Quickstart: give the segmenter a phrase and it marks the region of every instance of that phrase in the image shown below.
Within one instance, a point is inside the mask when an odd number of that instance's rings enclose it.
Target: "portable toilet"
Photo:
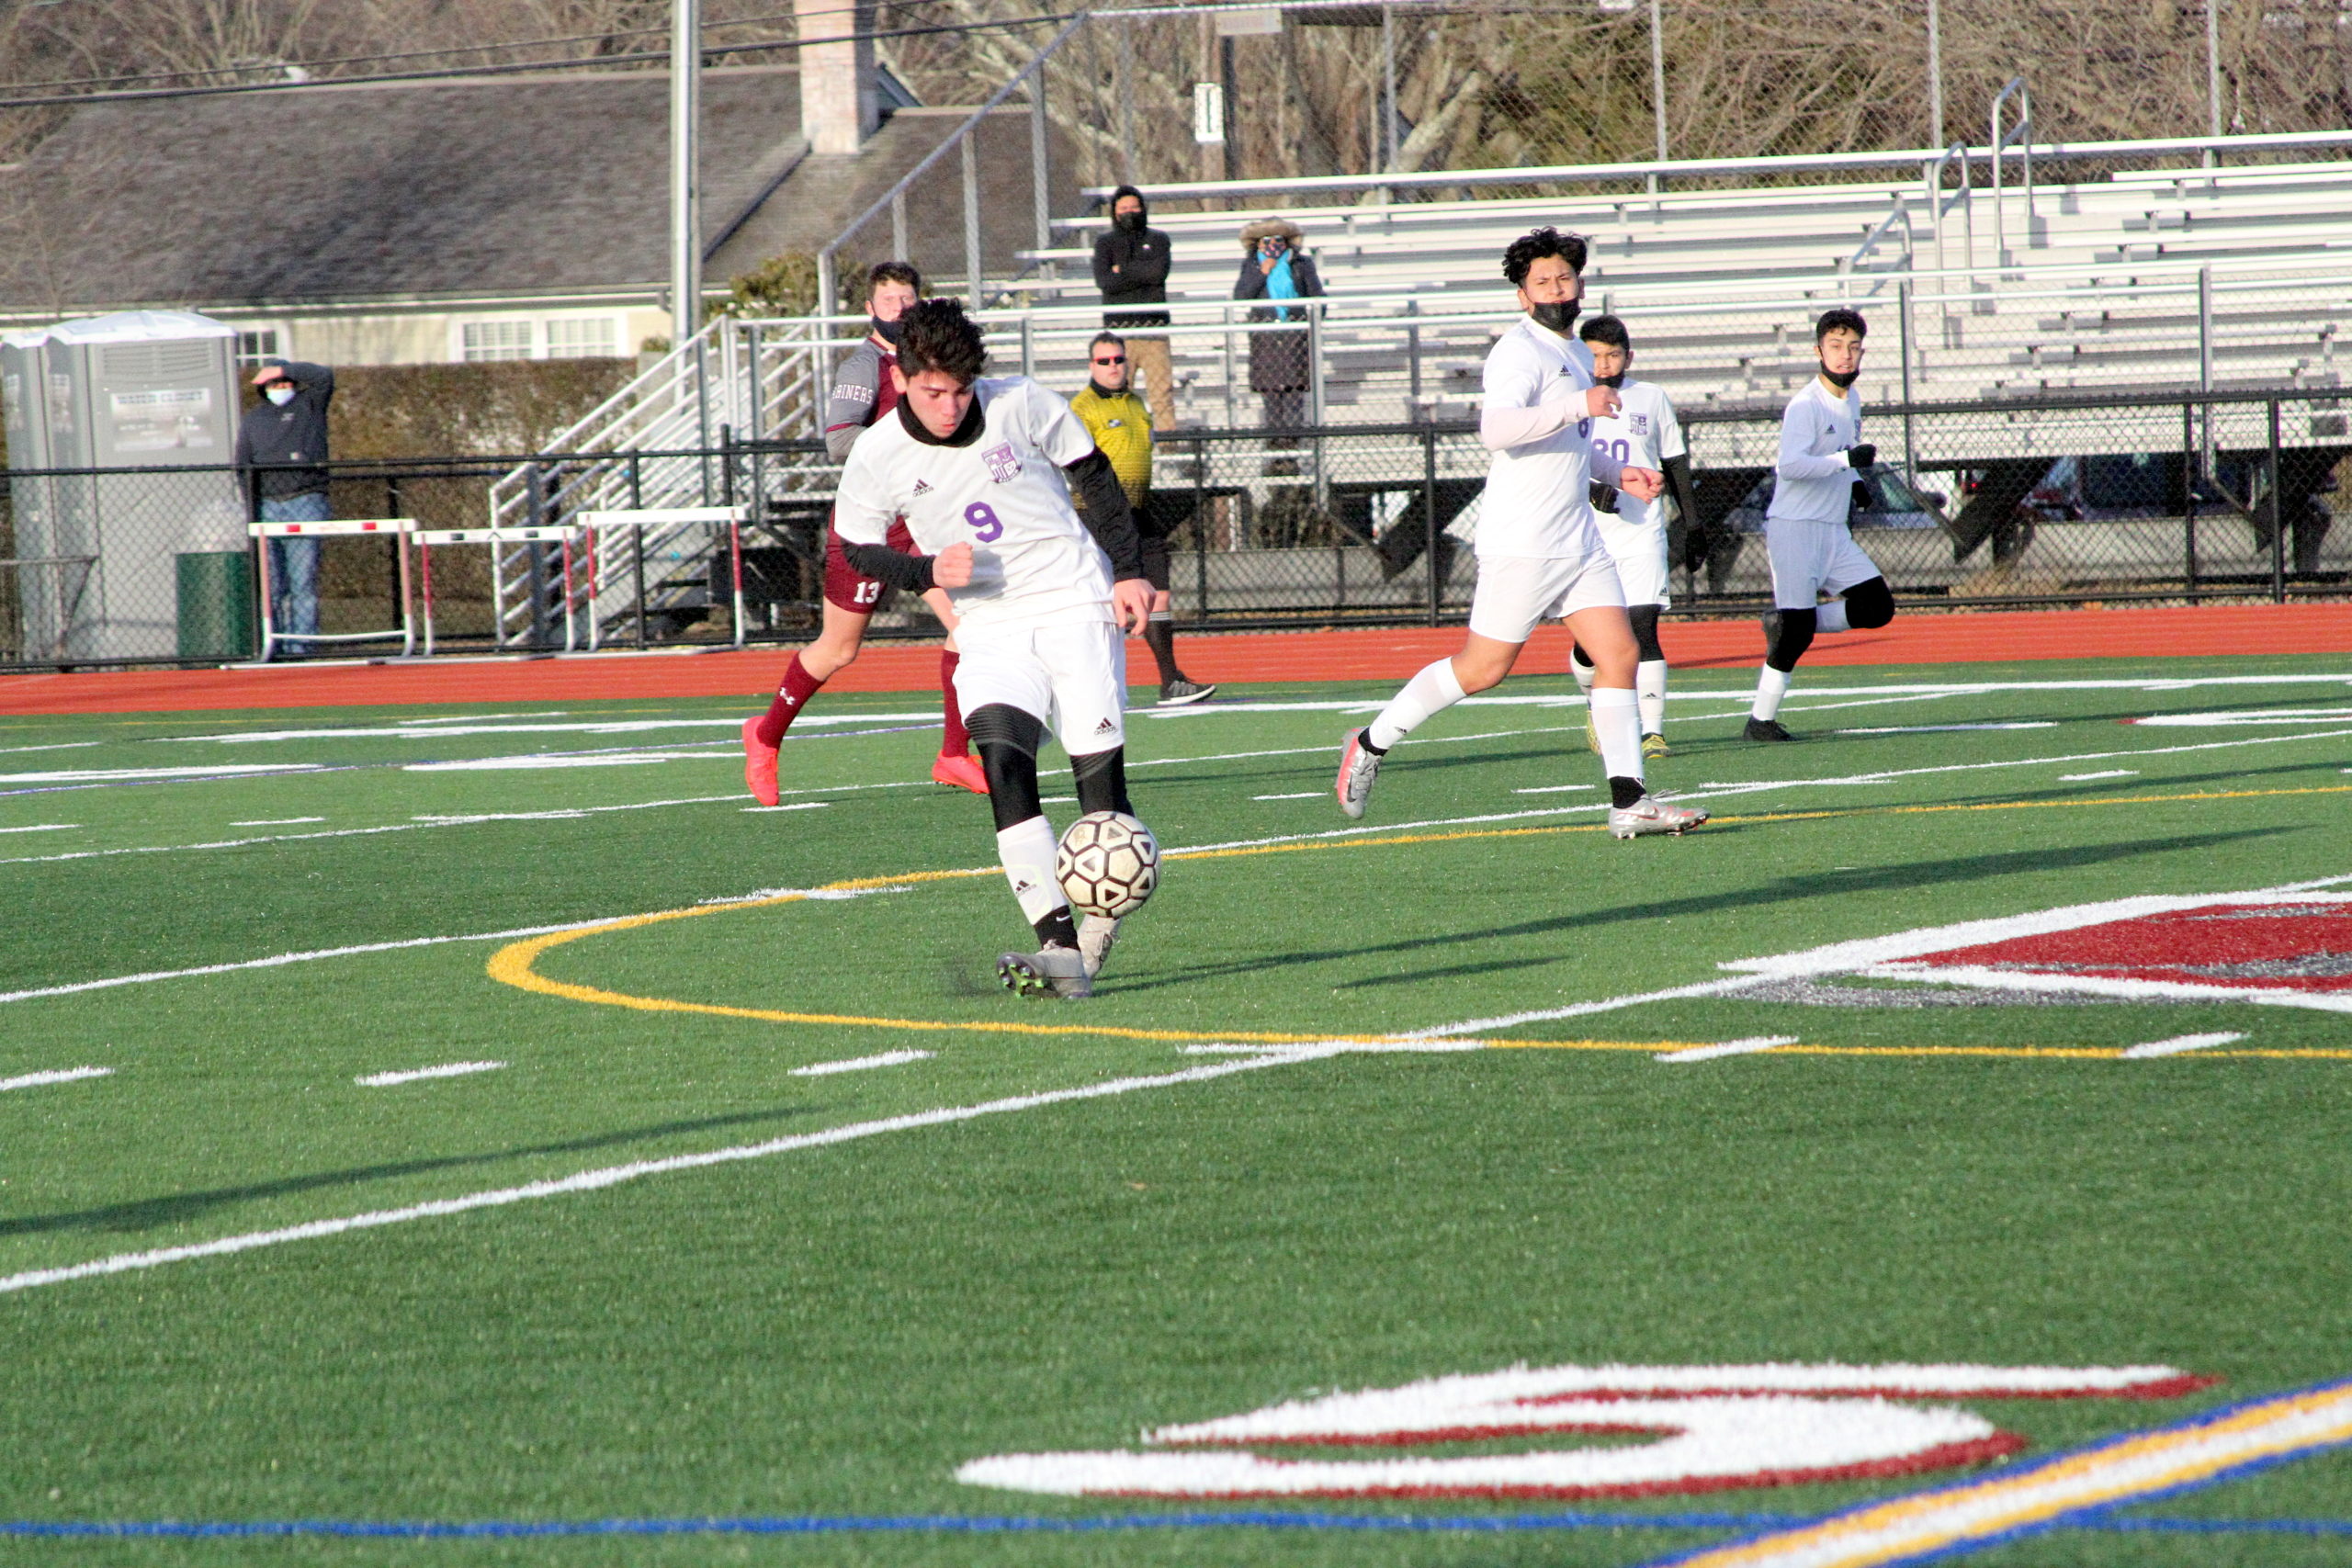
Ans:
[[[22,660],[70,662],[247,656],[252,650],[252,583],[244,528],[246,507],[232,462],[240,415],[235,328],[191,312],[143,310],[74,320],[0,336],[0,412],[6,424]]]

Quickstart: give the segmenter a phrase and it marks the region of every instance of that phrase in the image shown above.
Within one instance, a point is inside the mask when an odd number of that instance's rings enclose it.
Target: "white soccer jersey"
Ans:
[[[974,546],[974,579],[967,586],[946,590],[959,618],[976,626],[1113,620],[1111,564],[1074,511],[1062,468],[1092,452],[1095,441],[1063,399],[1025,378],[1010,377],[974,383],[983,425],[978,437],[959,446],[918,440],[893,413],[860,434],[847,459],[837,499],[833,526],[849,544],[884,544],[892,520],[902,516],[922,554],[935,555],[959,541]]]
[[[1767,511],[1767,521],[1797,520],[1844,524],[1848,519],[1855,474],[1844,455],[1847,449],[1860,442],[1861,407],[1858,392],[1849,386],[1841,396],[1829,392],[1816,374],[1791,400],[1782,418],[1774,493]]]
[[[1589,355],[1581,343],[1523,318],[1499,337],[1484,364],[1482,427],[1490,430],[1511,412],[1548,409],[1574,403],[1573,417],[1518,423],[1537,433],[1532,439],[1494,449],[1480,507],[1475,547],[1479,558],[1556,558],[1580,557],[1601,549],[1588,502],[1591,474],[1590,420],[1583,415],[1582,396],[1594,384]]]
[[[1675,411],[1663,389],[1652,383],[1627,379],[1619,389],[1621,408],[1619,415],[1591,421],[1591,443],[1596,457],[1612,458],[1621,465],[1662,471],[1665,459],[1686,455],[1687,449]],[[1647,502],[1621,490],[1617,497],[1617,517],[1625,524],[1635,526],[1663,525],[1666,513],[1665,498]]]

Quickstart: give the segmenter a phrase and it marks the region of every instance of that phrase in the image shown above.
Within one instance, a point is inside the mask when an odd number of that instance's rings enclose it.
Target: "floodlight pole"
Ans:
[[[1948,145],[1944,138],[1945,120],[1940,51],[1939,0],[1927,0],[1927,39],[1930,129],[1929,146],[1941,150]]]
[[[673,35],[671,55],[670,281],[673,349],[699,332],[702,287],[698,161],[700,0],[673,0]]]
[[[2209,135],[2217,141],[2222,133],[2219,25],[2218,17],[2221,0],[2207,0],[2205,9],[2209,102]],[[2202,162],[2206,168],[2216,166],[2216,152],[2210,146],[2204,152]]]

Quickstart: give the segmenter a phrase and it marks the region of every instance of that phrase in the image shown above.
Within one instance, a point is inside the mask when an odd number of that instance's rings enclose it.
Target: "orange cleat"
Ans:
[[[932,772],[932,779],[940,784],[963,788],[983,796],[989,793],[983,768],[977,758],[967,753],[959,755],[942,755],[936,758]]]
[[[755,716],[745,721],[742,731],[745,758],[745,781],[749,794],[763,806],[777,806],[780,797],[777,774],[778,749],[761,742],[756,734],[759,718]]]

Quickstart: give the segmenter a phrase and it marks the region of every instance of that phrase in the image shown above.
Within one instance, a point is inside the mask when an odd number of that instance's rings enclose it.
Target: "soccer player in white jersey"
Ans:
[[[1668,668],[1658,637],[1659,615],[1670,604],[1668,544],[1665,497],[1651,500],[1595,481],[1591,498],[1597,526],[1617,569],[1638,651],[1635,682],[1644,758],[1668,756],[1664,726]],[[1675,410],[1662,388],[1631,377],[1631,339],[1622,320],[1607,313],[1586,320],[1577,331],[1597,384],[1618,391],[1619,412],[1593,419],[1591,439],[1595,455],[1663,474],[1667,489],[1686,522],[1698,516],[1687,448]],[[1589,697],[1598,673],[1580,645],[1571,649],[1571,671]],[[1588,727],[1598,750],[1598,730]]]
[[[1768,649],[1744,736],[1750,741],[1777,742],[1794,739],[1776,717],[1798,661],[1816,635],[1885,626],[1895,614],[1891,590],[1874,564],[1853,539],[1848,520],[1865,488],[1861,477],[1875,464],[1875,446],[1861,440],[1861,404],[1852,384],[1859,377],[1868,325],[1859,312],[1841,307],[1824,311],[1815,327],[1819,370],[1792,400],[1782,417],[1774,492],[1765,517],[1775,608],[1763,617]],[[1821,603],[1822,594],[1843,596]]]
[[[1526,317],[1503,333],[1486,360],[1480,437],[1493,456],[1476,536],[1478,572],[1467,637],[1461,652],[1421,670],[1367,728],[1352,734],[1343,747],[1335,789],[1342,811],[1361,818],[1383,757],[1415,727],[1465,696],[1495,686],[1510,672],[1536,625],[1545,618],[1564,619],[1597,667],[1590,705],[1611,794],[1609,829],[1618,838],[1683,831],[1707,819],[1704,812],[1658,801],[1645,793],[1634,677],[1638,653],[1615,567],[1592,519],[1589,495],[1593,477],[1648,501],[1660,494],[1661,475],[1592,449],[1592,420],[1619,412],[1618,393],[1595,385],[1583,349],[1570,334],[1583,292],[1584,239],[1546,227],[1511,242],[1502,264]]]
[[[1056,874],[1057,840],[1040,806],[1035,753],[1051,731],[1070,756],[1080,810],[1132,813],[1124,774],[1125,629],[1142,630],[1154,601],[1127,502],[1110,464],[1065,400],[1024,377],[980,379],[987,357],[981,332],[955,299],[930,299],[906,310],[893,378],[902,395],[896,411],[857,437],[841,479],[834,525],[854,568],[913,593],[944,588],[954,604],[962,652],[955,684],[988,781],[1001,861],[1039,950],[999,958],[999,978],[1018,995],[1083,998],[1116,935],[1117,922],[1090,915],[1079,930]],[[888,535],[902,517],[917,554],[891,549]],[[1085,501],[1083,518],[1070,502],[1073,487]]]

